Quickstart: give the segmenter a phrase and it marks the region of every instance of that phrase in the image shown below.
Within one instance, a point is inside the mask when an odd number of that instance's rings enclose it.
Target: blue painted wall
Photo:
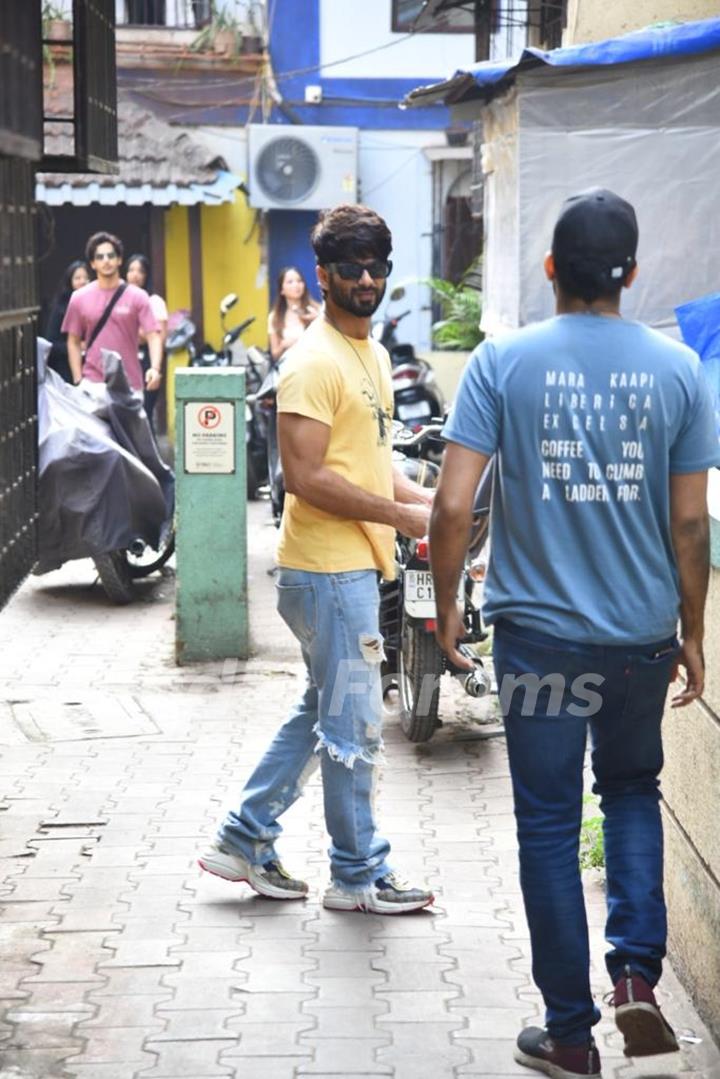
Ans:
[[[275,300],[277,278],[282,268],[289,266],[296,266],[306,279],[310,291],[314,298],[319,300],[320,296],[315,273],[315,262],[308,236],[319,215],[314,211],[280,211],[268,211],[268,243],[269,253],[268,262],[271,305]]]
[[[398,108],[401,100],[418,85],[418,79],[372,79],[373,56],[367,57],[368,79],[341,79],[332,77],[330,68],[317,72],[320,61],[320,0],[273,0],[278,12],[273,20],[270,44],[271,58],[279,89],[286,103],[303,124],[350,125],[364,129],[401,130],[411,128],[415,130],[443,129],[449,124],[449,111],[441,106],[413,109],[411,114]],[[318,105],[304,105],[305,86],[309,83],[322,86],[323,102]],[[288,118],[275,108],[270,122],[288,123]],[[347,54],[353,53],[352,40],[347,41]],[[429,83],[438,73],[427,73]]]

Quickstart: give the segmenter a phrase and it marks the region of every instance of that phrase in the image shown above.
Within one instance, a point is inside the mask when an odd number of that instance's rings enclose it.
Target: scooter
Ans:
[[[264,417],[266,436],[267,455],[266,459],[267,477],[270,489],[272,515],[276,527],[279,527],[284,506],[285,494],[283,470],[279,450],[277,423],[277,390],[281,371],[282,357],[278,361],[270,360],[265,378],[255,396],[255,407],[259,415]]]
[[[238,348],[233,351],[233,346],[238,342],[242,335],[255,320],[255,316],[249,317],[230,330],[226,328],[225,321],[227,313],[237,304],[239,297],[234,293],[229,293],[221,300],[219,308],[223,335],[221,349],[215,350],[208,342],[204,343],[199,353],[193,361],[193,365],[209,367],[247,366],[247,351],[241,341]]]
[[[394,684],[399,694],[401,728],[408,739],[415,743],[428,741],[442,724],[438,714],[441,679],[446,672],[456,676],[469,696],[482,697],[490,692],[492,681],[472,646],[486,639],[474,586],[485,576],[484,548],[488,536],[490,495],[492,476],[489,468],[480,482],[474,504],[471,539],[458,591],[458,603],[462,606],[466,633],[459,650],[475,665],[471,671],[451,666],[435,639],[436,613],[428,538],[416,540],[396,535],[397,578],[391,582],[380,582],[380,629],[385,642],[384,685],[388,690]],[[437,464],[428,458],[433,441],[437,441],[442,428],[440,424],[427,425],[415,431],[397,422],[393,426],[394,460],[411,479],[427,487],[436,486],[439,470]]]
[[[38,339],[38,561],[33,572],[39,576],[75,559],[92,557],[107,598],[122,605],[134,598],[134,580],[148,575],[161,568],[174,552],[174,475],[160,457],[142,402],[130,387],[119,354],[102,349],[105,378],[104,398],[89,397],[81,388],[70,386],[55,372],[45,368],[49,342]]]

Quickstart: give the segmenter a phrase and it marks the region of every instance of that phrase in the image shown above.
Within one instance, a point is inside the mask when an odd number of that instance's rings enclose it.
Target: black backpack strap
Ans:
[[[122,281],[105,307],[101,316],[95,326],[86,344],[85,351],[87,354],[106,324],[114,307],[126,289],[128,284]]]

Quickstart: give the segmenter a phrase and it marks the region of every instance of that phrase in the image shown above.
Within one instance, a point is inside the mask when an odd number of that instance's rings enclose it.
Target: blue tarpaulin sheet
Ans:
[[[720,292],[715,292],[677,307],[675,311],[684,342],[698,353],[702,361],[715,398],[715,414],[720,436]]]
[[[439,99],[444,97],[443,91],[452,96],[453,104],[462,99],[464,94],[454,95],[452,91],[471,78],[478,87],[491,91],[493,86],[522,69],[544,64],[556,68],[583,68],[614,65],[653,59],[698,55],[720,49],[720,17],[675,25],[650,27],[621,36],[593,43],[568,46],[549,51],[529,46],[517,57],[494,61],[486,61],[464,70],[459,70],[447,82],[417,89],[406,99],[408,104],[420,104],[422,99],[436,91]]]

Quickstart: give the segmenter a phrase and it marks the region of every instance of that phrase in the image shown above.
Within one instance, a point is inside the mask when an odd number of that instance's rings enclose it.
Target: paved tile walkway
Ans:
[[[528,940],[517,884],[514,830],[504,742],[475,702],[444,691],[445,727],[428,746],[409,746],[392,717],[387,722],[388,764],[381,785],[378,808],[401,870],[437,889],[434,910],[398,919],[323,911],[318,902],[328,874],[318,781],[289,813],[281,849],[289,866],[312,882],[308,901],[278,904],[199,872],[193,860],[281,719],[300,681],[296,649],[273,610],[268,557],[274,538],[264,505],[252,506],[250,590],[256,658],[178,670],[173,663],[173,579],[139,584],[137,602],[124,610],[109,607],[85,562],[27,584],[0,617],[0,856],[0,1079],[59,1076],[93,1079],[163,1079],[391,1076],[397,1079],[528,1076],[511,1058],[518,1027],[539,1017],[540,1001],[530,979]],[[720,1056],[671,972],[664,979],[663,1004],[674,1023],[702,1041],[684,1043],[681,1055],[646,1062],[643,1072],[623,1058],[619,1039],[607,1017],[598,1029],[606,1077],[720,1078]],[[602,964],[602,892],[599,880],[587,881],[593,935],[594,979],[598,1000],[607,989]]]

